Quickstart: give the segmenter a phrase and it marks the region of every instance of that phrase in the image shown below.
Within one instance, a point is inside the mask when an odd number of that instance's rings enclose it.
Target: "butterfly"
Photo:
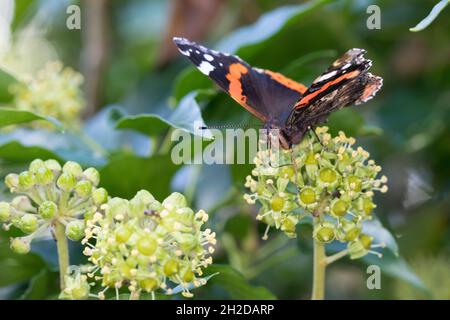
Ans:
[[[187,39],[176,37],[172,39],[181,53],[190,59],[201,72],[210,78],[242,106],[259,119],[264,122],[264,128],[268,130],[278,129],[280,144],[285,150],[300,142],[308,130],[324,122],[331,113],[347,106],[362,104],[372,98],[382,86],[382,78],[367,72],[373,63],[364,57],[366,50],[354,48],[349,50],[337,60],[308,87],[291,79],[277,72],[253,67],[237,56],[212,50]]]

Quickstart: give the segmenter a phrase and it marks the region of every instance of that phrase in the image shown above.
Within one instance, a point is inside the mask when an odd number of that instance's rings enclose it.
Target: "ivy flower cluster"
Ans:
[[[99,206],[107,201],[108,197],[107,191],[102,188],[97,188],[99,181],[99,172],[93,168],[83,169],[77,162],[68,161],[62,166],[55,160],[46,160],[36,159],[30,163],[28,170],[20,173],[6,175],[5,184],[13,194],[18,194],[10,202],[0,201],[0,220],[5,230],[14,226],[22,231],[24,236],[16,237],[11,239],[11,248],[15,253],[24,254],[30,252],[30,245],[33,240],[59,225],[64,227],[66,237],[74,241],[79,241],[84,237],[85,223],[84,219],[94,214]]]
[[[52,62],[47,64],[35,77],[27,76],[19,83],[12,85],[10,89],[14,96],[13,106],[18,109],[34,112],[41,115],[50,116],[56,118],[68,127],[72,127],[79,122],[80,116],[85,104],[82,93],[81,86],[83,82],[83,78],[81,74],[67,67],[65,69],[60,62]],[[45,123],[39,123],[38,126],[45,126]]]
[[[376,206],[373,201],[374,192],[384,193],[388,190],[386,176],[378,177],[382,168],[369,158],[369,153],[360,147],[354,147],[355,139],[339,132],[338,136],[332,137],[328,132],[328,127],[318,127],[315,131],[316,135],[307,136],[290,150],[280,150],[277,154],[273,150],[260,148],[254,160],[255,166],[251,176],[247,176],[245,185],[251,192],[243,197],[249,204],[260,203],[261,208],[257,218],[268,225],[264,237],[266,238],[270,227],[281,229],[289,237],[296,237],[296,225],[303,219],[313,218],[314,224],[313,236],[316,241],[327,243],[336,240],[347,244],[347,249],[352,259],[361,257],[372,251],[370,249],[377,246],[372,244],[373,237],[362,233],[363,222],[371,219],[373,210]]]
[[[129,291],[131,299],[137,298],[143,293],[150,293],[154,299],[155,293],[174,294],[181,291],[184,297],[192,297],[191,289],[205,284],[206,280],[202,277],[203,269],[212,263],[212,255],[216,242],[215,233],[208,229],[202,230],[203,225],[208,219],[208,215],[202,210],[195,212],[187,206],[186,198],[181,193],[173,193],[160,204],[148,191],[141,190],[130,200],[118,198],[111,198],[87,223],[85,237],[82,242],[86,246],[84,252],[93,266],[87,275],[95,280],[100,281],[103,288],[97,297],[104,300],[107,289],[113,289],[118,297],[120,292]]]

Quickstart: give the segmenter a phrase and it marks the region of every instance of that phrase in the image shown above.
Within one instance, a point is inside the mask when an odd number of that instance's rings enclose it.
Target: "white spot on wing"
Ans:
[[[188,50],[184,51],[180,48],[179,49],[180,53],[186,56],[190,56],[190,52]]]
[[[213,56],[212,56],[208,54],[204,54],[204,58],[209,61],[213,61],[214,60]]]
[[[206,61],[202,61],[198,68],[203,74],[208,75],[216,68],[213,65]]]
[[[314,83],[320,82],[328,79],[336,75],[337,71],[336,70],[331,72],[330,72],[321,76],[314,81]]]

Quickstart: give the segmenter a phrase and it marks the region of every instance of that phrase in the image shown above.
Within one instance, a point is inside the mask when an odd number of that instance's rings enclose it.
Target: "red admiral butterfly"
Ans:
[[[288,149],[294,144],[298,144],[309,129],[325,121],[330,113],[347,106],[361,104],[371,99],[382,86],[382,78],[368,72],[372,62],[363,56],[366,51],[362,49],[350,49],[340,58],[335,61],[322,75],[315,79],[309,88],[279,73],[253,67],[238,57],[206,48],[196,43],[183,38],[174,37],[174,41],[180,52],[191,60],[201,72],[208,76],[235,100],[250,112],[263,121],[266,129],[280,129],[280,143],[283,148]]]

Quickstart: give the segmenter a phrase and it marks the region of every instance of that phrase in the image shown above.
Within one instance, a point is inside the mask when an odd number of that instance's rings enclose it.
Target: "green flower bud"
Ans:
[[[346,231],[345,236],[345,240],[348,241],[354,241],[359,235],[361,231],[361,229],[357,227],[354,227]]]
[[[32,161],[29,166],[29,171],[34,174],[38,172],[40,169],[45,168],[45,164],[43,160],[39,159],[36,159]]]
[[[99,183],[100,179],[100,175],[98,171],[94,168],[91,167],[91,168],[86,169],[83,173],[83,177],[88,180],[92,183],[92,185],[96,187]]]
[[[115,238],[118,243],[126,243],[132,234],[132,229],[129,227],[125,225],[121,226],[115,230]]]
[[[35,182],[35,177],[32,173],[28,171],[25,171],[19,174],[18,182],[19,186],[19,187],[25,190],[27,190],[34,186]]]
[[[55,173],[59,173],[62,169],[60,164],[55,160],[54,159],[50,159],[45,161],[45,165],[47,168]]]
[[[311,179],[314,179],[318,170],[318,162],[316,158],[314,153],[310,153],[306,156],[305,163],[305,168],[307,176]]]
[[[75,189],[76,194],[80,197],[83,198],[85,198],[91,195],[92,191],[92,185],[90,181],[86,181],[86,180],[84,181],[80,181],[76,184]]]
[[[14,198],[13,199],[10,204],[11,206],[12,207],[19,211],[24,212],[34,212],[35,210],[30,200],[27,196],[18,196]]]
[[[312,153],[308,153],[305,160],[305,165],[317,165],[318,163],[317,158],[316,160],[315,154],[311,152]]]
[[[177,273],[179,269],[179,266],[177,261],[173,259],[171,259],[166,262],[163,267],[163,271],[166,276],[171,276]]]
[[[90,292],[90,286],[88,282],[87,281],[83,281],[85,282],[80,283],[80,285],[71,289],[70,292],[70,296],[71,296],[73,300],[84,300],[88,299]]]
[[[165,199],[162,204],[165,208],[170,209],[176,209],[180,208],[185,207],[187,206],[187,202],[184,196],[181,194],[177,192],[174,192]]]
[[[308,205],[312,204],[316,202],[316,195],[314,189],[310,187],[304,187],[300,192],[300,193],[299,197],[301,202],[306,205]]]
[[[18,254],[27,254],[30,250],[30,244],[28,240],[24,238],[18,238],[20,237],[11,239],[10,247],[12,251]]]
[[[9,221],[10,217],[10,207],[9,203],[5,202],[0,202],[0,222],[5,222]]]
[[[76,178],[80,178],[83,172],[82,168],[81,167],[78,163],[71,161],[69,161],[64,164],[62,169],[63,171],[63,173],[67,173],[75,177]]]
[[[65,233],[67,237],[68,238],[73,241],[78,241],[82,239],[84,237],[85,233],[85,222],[82,220],[74,220],[69,222],[66,226]]]
[[[366,215],[371,215],[373,210],[376,206],[372,201],[372,200],[368,198],[364,198],[363,201],[362,205],[362,209]]]
[[[47,185],[53,182],[54,176],[53,172],[49,169],[44,166],[43,166],[40,168],[35,172],[36,182],[41,185]]]
[[[291,166],[285,166],[281,168],[279,176],[286,179],[290,179],[295,175],[295,171],[293,167]]]
[[[195,274],[190,270],[187,270],[184,274],[182,279],[183,279],[184,282],[188,283],[192,282],[195,278]]]
[[[362,234],[359,239],[361,243],[366,250],[369,250],[371,246],[373,239],[374,238],[366,234]]]
[[[328,243],[334,240],[335,238],[335,226],[331,223],[326,222],[324,223],[316,226],[313,233],[313,237],[318,241],[324,243]]]
[[[52,219],[57,214],[58,210],[57,206],[54,202],[50,201],[44,201],[39,207],[38,212],[43,219],[48,220]]]
[[[151,193],[146,190],[141,190],[137,192],[133,199],[137,200],[142,203],[146,205],[153,203],[155,200],[155,199]]]
[[[111,199],[108,203],[107,215],[115,219],[120,220],[124,217],[128,215],[129,209],[129,204],[127,200],[116,197]]]
[[[63,172],[60,176],[57,181],[57,186],[62,190],[67,192],[72,191],[74,187],[75,187],[77,182],[75,176],[67,172]]]
[[[94,204],[98,206],[105,203],[108,199],[108,194],[105,188],[98,188],[92,192],[92,198],[94,202]]]
[[[361,191],[362,183],[361,179],[360,179],[356,176],[352,175],[347,177],[346,182],[349,190],[352,190],[356,192],[360,192]]]
[[[154,278],[146,278],[148,279],[141,280],[139,283],[140,287],[144,289],[147,292],[151,292],[157,289],[159,286],[158,280]]]
[[[138,251],[142,254],[148,256],[150,256],[156,251],[157,247],[157,242],[153,238],[149,236],[144,236],[146,237],[141,237],[137,242],[136,246]]]
[[[34,233],[32,232],[36,231],[39,225],[36,215],[32,214],[24,214],[20,219],[19,225],[21,230],[22,231],[27,234]]]
[[[337,199],[331,203],[331,212],[335,215],[339,217],[342,217],[346,215],[349,208],[350,207],[348,203],[343,200],[339,199]]]
[[[298,223],[298,219],[296,217],[292,216],[288,216],[287,218],[282,221],[281,226],[281,230],[283,231],[289,236],[295,237],[296,235],[296,224]]]
[[[285,200],[281,197],[277,195],[271,199],[271,206],[272,210],[277,212],[282,211],[283,208],[285,204]]]
[[[368,251],[365,249],[360,241],[356,241],[354,242],[349,242],[348,246],[347,246],[349,251],[350,259],[357,259],[367,255]]]
[[[19,176],[16,174],[8,174],[5,178],[5,185],[12,191],[14,191],[19,185]]]
[[[323,168],[319,171],[318,176],[318,178],[324,183],[328,185],[335,183],[337,181],[338,175],[336,171],[331,168]]]
[[[88,299],[90,292],[90,286],[87,279],[86,275],[82,275],[78,271],[74,276],[70,275],[65,276],[66,287],[61,293],[59,297],[60,299],[77,300],[83,300]]]

